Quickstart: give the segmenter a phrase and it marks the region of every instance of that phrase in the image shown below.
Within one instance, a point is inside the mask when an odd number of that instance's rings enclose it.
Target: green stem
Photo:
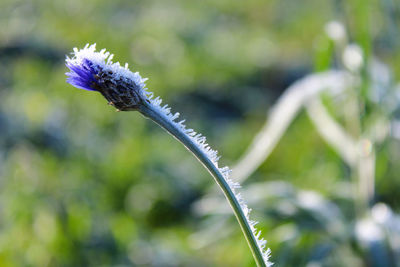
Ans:
[[[164,114],[162,114],[152,106],[152,104],[145,103],[145,104],[139,106],[139,111],[146,117],[152,120],[158,124],[184,145],[198,159],[214,178],[216,182],[222,190],[225,196],[233,210],[239,224],[251,250],[258,267],[266,267],[267,265],[263,258],[263,254],[258,245],[257,240],[253,233],[253,232],[237,198],[220,171],[202,150],[194,141],[175,124],[170,121]]]

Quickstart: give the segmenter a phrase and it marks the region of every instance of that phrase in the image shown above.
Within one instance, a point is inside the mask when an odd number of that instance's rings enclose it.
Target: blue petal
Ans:
[[[91,88],[92,87],[88,84],[75,79],[67,79],[68,84],[69,83],[75,87],[80,88],[78,89],[83,89],[92,91],[96,91],[95,89]]]
[[[66,66],[70,69],[70,72],[66,73],[67,77],[68,75],[67,82],[76,87],[82,89],[93,91],[97,91],[98,90],[92,88],[93,83],[97,83],[95,76],[97,72],[93,67],[93,63],[86,59],[84,59],[82,63],[83,64],[77,65],[72,64],[67,62]]]

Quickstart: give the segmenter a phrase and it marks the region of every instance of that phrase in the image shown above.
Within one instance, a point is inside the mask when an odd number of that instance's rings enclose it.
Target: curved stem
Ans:
[[[268,265],[263,258],[263,254],[258,245],[257,239],[254,235],[251,227],[237,198],[219,169],[213,163],[209,158],[193,140],[176,125],[170,121],[170,119],[153,107],[152,104],[145,103],[140,105],[138,110],[146,117],[152,120],[162,127],[185,146],[198,159],[214,178],[216,182],[222,190],[225,196],[233,210],[234,213],[251,250],[258,267],[263,267]]]

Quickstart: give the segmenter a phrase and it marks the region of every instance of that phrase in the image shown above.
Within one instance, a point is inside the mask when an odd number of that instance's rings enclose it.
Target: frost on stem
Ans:
[[[184,133],[189,136],[192,140],[207,156],[214,165],[220,172],[229,186],[230,189],[234,194],[246,218],[247,222],[250,226],[251,230],[257,241],[258,246],[263,255],[263,259],[267,266],[271,266],[273,264],[269,261],[270,253],[270,249],[266,247],[267,240],[261,237],[261,231],[255,227],[258,222],[250,219],[250,213],[251,209],[248,207],[240,193],[237,192],[237,189],[241,187],[239,183],[234,181],[230,177],[231,171],[229,167],[218,167],[218,162],[220,158],[217,151],[212,149],[206,141],[206,137],[196,132],[192,129],[188,129],[184,124],[185,120],[177,120],[180,115],[179,113],[172,113],[171,108],[166,105],[162,106],[162,101],[159,97],[153,98],[153,93],[150,92],[146,94],[151,104],[154,110],[155,109],[169,120],[171,124],[176,126]]]
[[[248,225],[257,243],[258,248],[261,253],[266,267],[273,264],[269,262],[270,250],[266,248],[266,241],[261,236],[261,232],[255,228],[256,222],[249,218],[250,210],[242,197],[236,190],[241,187],[239,183],[233,181],[230,177],[231,170],[227,167],[218,167],[218,162],[219,158],[217,151],[210,148],[206,141],[206,137],[185,126],[185,120],[177,121],[180,113],[171,113],[171,108],[166,105],[161,106],[162,100],[158,97],[154,98],[153,92],[148,92],[144,83],[147,79],[141,77],[138,72],[133,73],[128,68],[127,63],[123,68],[118,62],[114,63],[112,61],[113,55],[108,52],[104,49],[96,53],[95,44],[91,45],[87,44],[83,49],[79,50],[75,47],[72,58],[66,57],[66,64],[70,71],[66,73],[68,77],[67,82],[78,88],[93,91],[98,91],[108,100],[110,104],[123,111],[132,110],[139,110],[140,107],[145,105],[149,107],[171,125],[189,138],[203,153],[219,172],[228,185],[230,190],[234,195],[239,204]]]

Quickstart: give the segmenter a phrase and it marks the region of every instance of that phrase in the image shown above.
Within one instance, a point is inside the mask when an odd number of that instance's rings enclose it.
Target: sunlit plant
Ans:
[[[140,76],[138,72],[133,73],[128,68],[127,63],[123,68],[118,62],[112,63],[113,55],[103,49],[97,53],[95,44],[87,45],[82,49],[74,48],[73,57],[66,57],[66,65],[71,70],[67,74],[69,83],[78,88],[98,92],[104,96],[109,104],[121,111],[138,111],[146,117],[154,121],[182,143],[203,165],[210,173],[222,190],[232,209],[243,232],[258,266],[271,266],[272,264],[269,260],[270,250],[266,248],[266,242],[261,236],[261,232],[255,228],[256,222],[249,218],[250,210],[237,190],[241,186],[229,178],[231,170],[227,167],[218,167],[219,157],[217,151],[210,148],[204,136],[185,126],[184,120],[178,121],[179,113],[172,113],[168,105],[161,106],[162,100],[158,97],[154,98],[153,94],[145,89],[145,79]]]

